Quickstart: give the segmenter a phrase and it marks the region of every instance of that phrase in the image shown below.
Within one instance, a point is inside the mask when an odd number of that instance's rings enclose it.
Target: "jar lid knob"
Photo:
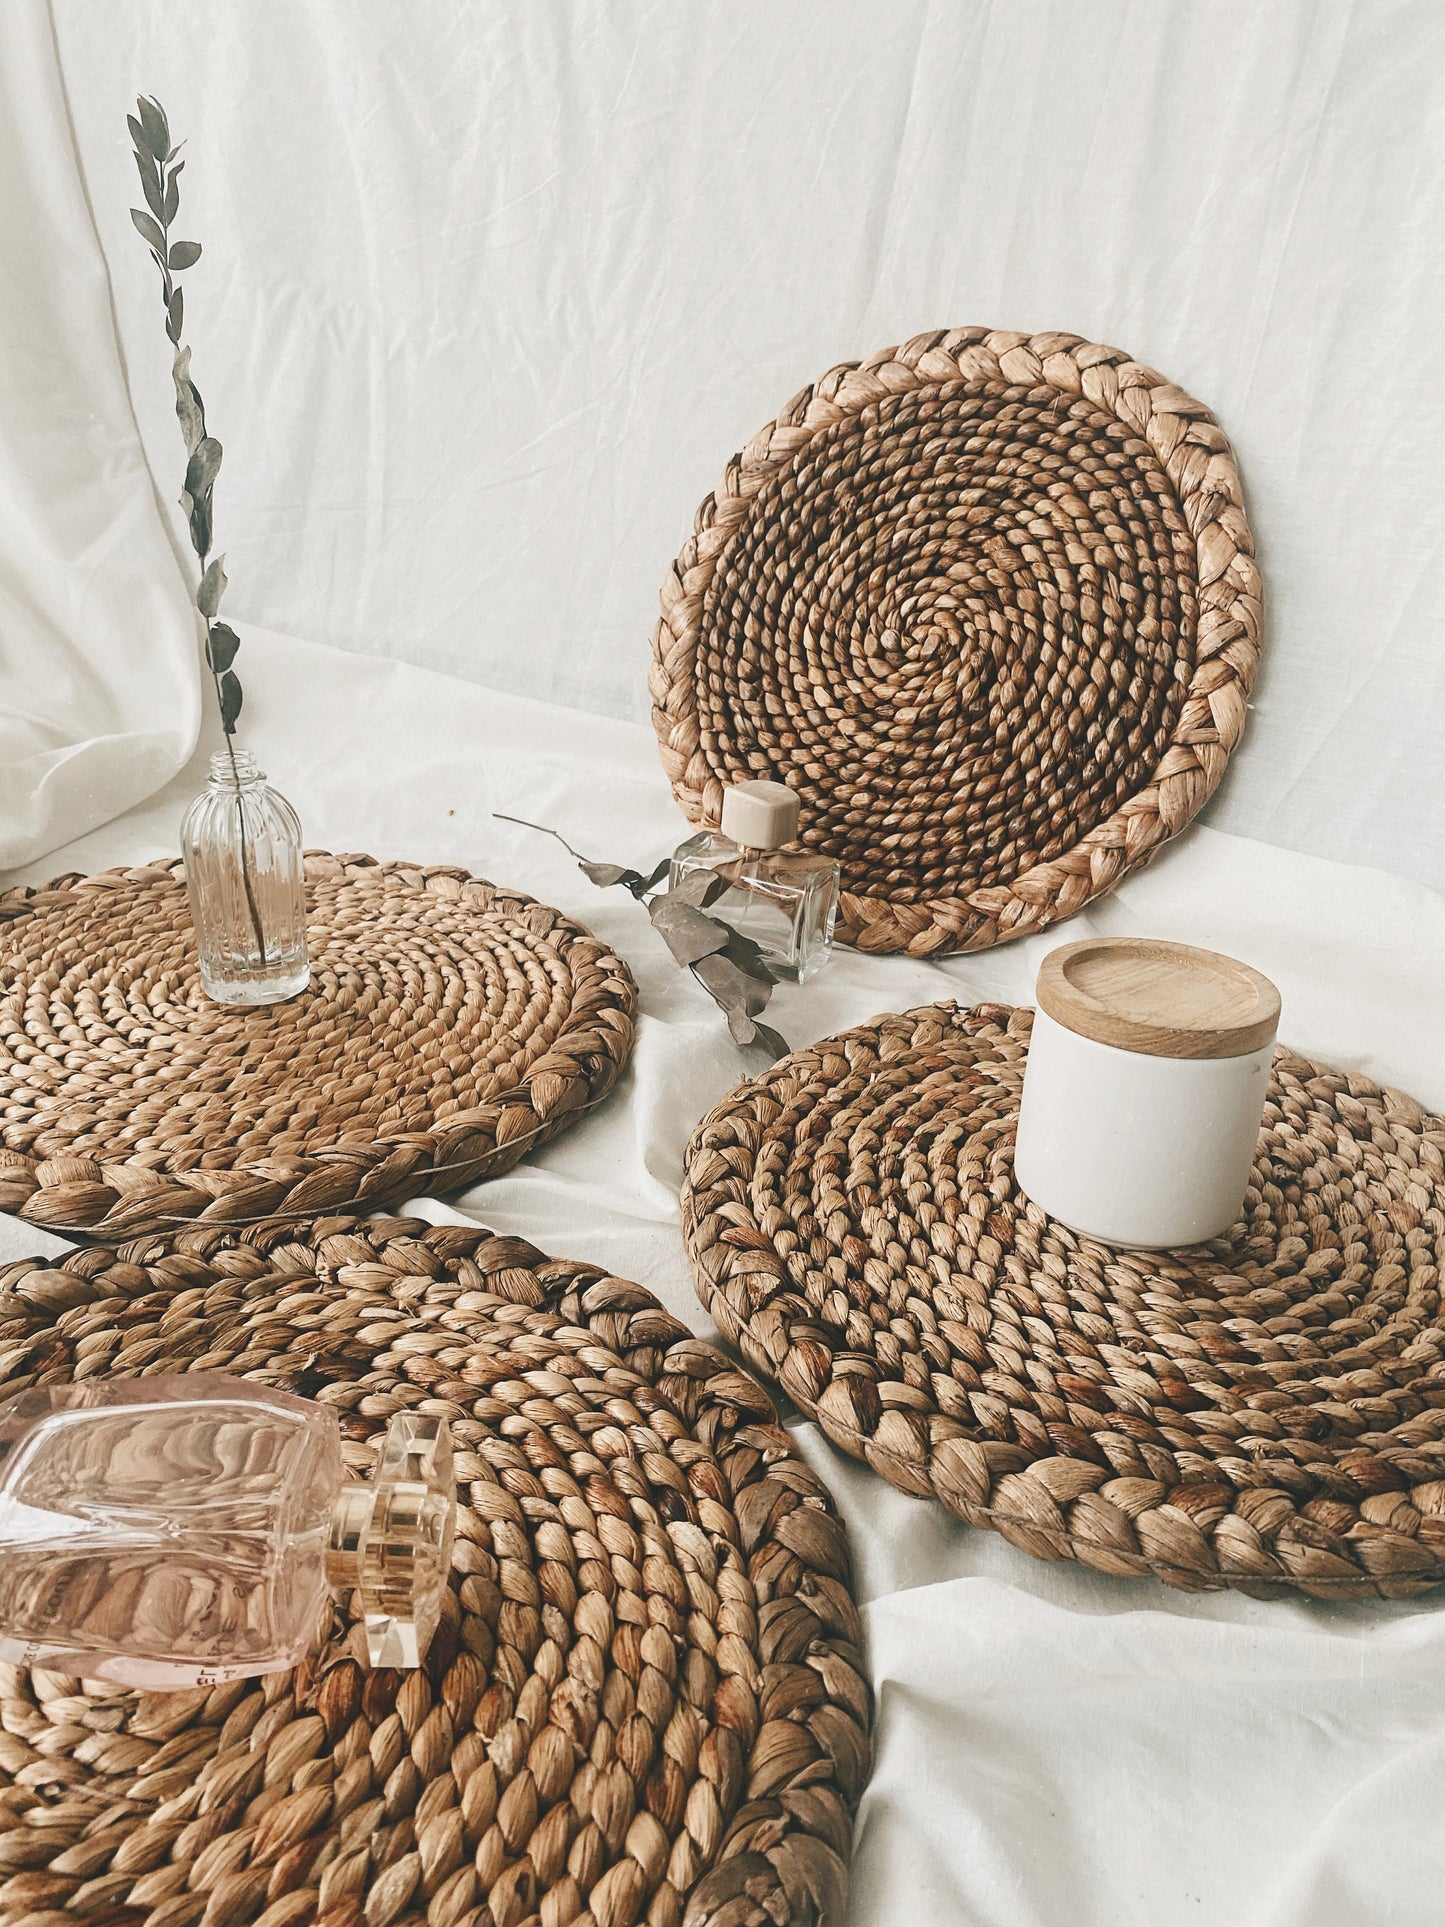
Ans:
[[[757,849],[773,849],[793,842],[797,836],[799,819],[799,799],[787,785],[755,779],[731,786],[724,791],[720,826],[723,834],[741,845]]]

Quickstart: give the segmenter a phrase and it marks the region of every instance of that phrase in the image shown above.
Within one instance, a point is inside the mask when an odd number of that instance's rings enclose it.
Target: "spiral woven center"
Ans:
[[[106,905],[92,897],[34,927],[5,960],[3,1043],[11,1058],[0,1136],[9,1148],[41,1155],[121,1156],[160,1151],[179,1166],[320,1149],[353,1132],[383,1138],[451,1109],[469,1109],[511,1084],[550,1046],[570,1012],[569,973],[504,908],[479,921],[466,907],[400,890],[367,892],[364,922],[351,892],[319,889],[311,994],[250,1019],[208,1002],[200,987],[182,895],[153,893],[139,900],[120,944]],[[356,1044],[368,1033],[387,1038],[386,1062]]]
[[[1194,548],[1169,477],[1137,432],[1106,409],[1046,386],[957,381],[886,398],[825,428],[751,500],[719,561],[706,597],[695,668],[700,732],[710,756],[736,779],[765,776],[790,783],[803,795],[804,842],[840,860],[846,880],[906,900],[985,887],[1058,855],[1120,807],[1158,764],[1177,722],[1192,671],[1196,613]]]
[[[533,900],[458,872],[307,858],[311,986],[297,998],[259,1011],[217,1006],[204,997],[179,865],[108,875],[0,901],[0,1207],[59,1226],[133,1232],[195,1216],[225,1196],[235,1219],[345,1205],[363,1194],[379,1204],[420,1189],[423,1170],[448,1190],[514,1159],[611,1084],[630,1047],[633,988],[625,966],[588,932]]]

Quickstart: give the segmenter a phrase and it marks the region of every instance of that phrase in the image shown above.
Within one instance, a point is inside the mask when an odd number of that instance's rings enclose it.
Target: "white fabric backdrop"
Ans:
[[[842,1506],[857,1570],[879,1713],[877,1765],[861,1810],[847,1927],[1428,1927],[1438,1927],[1445,1878],[1439,1790],[1445,1763],[1445,1612],[1179,1595],[1151,1582],[1111,1580],[1070,1564],[1048,1565],[891,1488],[801,1424],[796,1434]],[[665,851],[681,832],[645,730],[278,637],[251,635],[252,747],[298,804],[311,841],[460,864],[527,886],[595,928],[634,965],[642,1003],[636,1053],[610,1101],[512,1173],[422,1212],[439,1220],[465,1215],[640,1281],[698,1332],[710,1330],[691,1288],[676,1212],[684,1146],[695,1123],[744,1068],[713,1005],[669,957],[626,892],[595,890],[557,846],[490,816],[519,806],[600,857]],[[1445,1106],[1445,1029],[1439,995],[1445,901],[1424,888],[1201,829],[1080,919],[1076,931],[1140,931],[1218,946],[1261,963],[1281,987],[1289,1043]],[[942,996],[1027,1000],[1049,936],[941,964],[841,953],[813,984],[779,988],[768,1013],[795,1043]],[[87,870],[173,851],[177,815],[201,779],[199,760],[158,797],[26,872],[37,882],[56,864]],[[346,736],[318,744],[316,717],[348,717]]]
[[[71,138],[44,10],[26,5],[0,19],[0,871],[58,844],[151,793],[173,773],[194,744],[199,711],[196,632],[141,450],[125,384],[106,273]]]
[[[137,89],[158,93],[190,144],[183,208],[207,254],[186,283],[197,376],[228,454],[216,498],[219,540],[231,559],[231,616],[618,716],[640,717],[656,591],[701,499],[740,443],[827,365],[938,324],[1060,327],[1121,344],[1212,404],[1239,446],[1268,586],[1270,638],[1257,715],[1212,820],[1240,833],[1444,882],[1445,695],[1435,631],[1445,573],[1436,461],[1445,426],[1436,347],[1445,279],[1445,9],[1430,0],[877,0],[346,0],[53,0],[59,60],[115,300],[146,452],[167,503],[181,472],[151,268],[125,214],[136,193],[123,117]],[[71,166],[47,93],[37,0],[0,9],[4,80],[26,111],[27,171],[7,178],[7,287],[0,304],[0,361],[27,313],[91,360],[98,400],[111,350],[105,317],[86,308],[99,271],[95,237],[55,185]],[[110,513],[141,515],[144,492],[118,428],[111,434]],[[175,728],[193,697],[158,654],[150,694]],[[58,634],[21,610],[0,647],[57,654]],[[137,581],[158,582],[146,544],[126,544]],[[93,655],[92,631],[73,619],[64,643]],[[20,219],[32,191],[47,207],[44,231]],[[6,522],[0,568],[26,538]],[[70,483],[57,475],[48,496],[60,517]]]

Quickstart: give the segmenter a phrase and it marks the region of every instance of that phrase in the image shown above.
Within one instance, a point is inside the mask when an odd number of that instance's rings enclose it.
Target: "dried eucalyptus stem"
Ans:
[[[242,708],[243,690],[232,666],[239,647],[239,636],[216,616],[227,583],[222,556],[211,557],[213,488],[222,460],[222,444],[208,433],[202,397],[190,377],[190,349],[181,345],[184,301],[174,276],[194,265],[203,252],[199,243],[186,240],[171,241],[170,232],[179,210],[179,176],[185,165],[171,141],[167,118],[158,101],[140,96],[136,115],[127,117],[147,210],[130,209],[132,222],[149,247],[161,273],[167,335],[174,350],[172,371],[176,412],[189,458],[180,502],[202,573],[194,600],[206,623],[205,658],[213,679],[222,729],[236,784],[244,891],[263,966],[270,960],[253,886],[251,854],[234,744],[235,725]]]
[[[677,962],[689,968],[727,1017],[730,1033],[739,1046],[758,1045],[775,1059],[787,1054],[789,1046],[778,1031],[757,1021],[777,982],[758,945],[704,909],[728,888],[726,877],[695,871],[674,888],[656,889],[671,866],[665,858],[646,876],[631,867],[584,858],[556,830],[496,811],[495,817],[550,836],[566,849],[589,880],[601,887],[623,886],[643,905]]]

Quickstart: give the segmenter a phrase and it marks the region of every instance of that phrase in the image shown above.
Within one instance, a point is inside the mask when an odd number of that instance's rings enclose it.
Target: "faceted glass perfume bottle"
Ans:
[[[830,954],[839,887],[839,865],[830,858],[784,849],[797,837],[799,809],[797,795],[783,784],[751,780],[724,791],[720,830],[704,830],[677,848],[670,865],[670,888],[677,891],[689,877],[708,872],[716,881],[716,889],[700,886],[699,906],[757,944],[776,978],[803,983],[821,969]]]
[[[180,838],[204,994],[221,1004],[264,1005],[295,997],[309,982],[300,821],[291,805],[268,785],[248,752],[228,750],[211,755],[209,784],[189,807]]]
[[[373,1666],[418,1666],[436,1625],[449,1568],[455,1501],[447,1421],[414,1413],[393,1417],[372,1482],[346,1484],[338,1419],[331,1409],[252,1381],[203,1372],[56,1384],[0,1399],[0,1660],[153,1690],[196,1686],[288,1668],[319,1641],[330,1592],[357,1594]]]

